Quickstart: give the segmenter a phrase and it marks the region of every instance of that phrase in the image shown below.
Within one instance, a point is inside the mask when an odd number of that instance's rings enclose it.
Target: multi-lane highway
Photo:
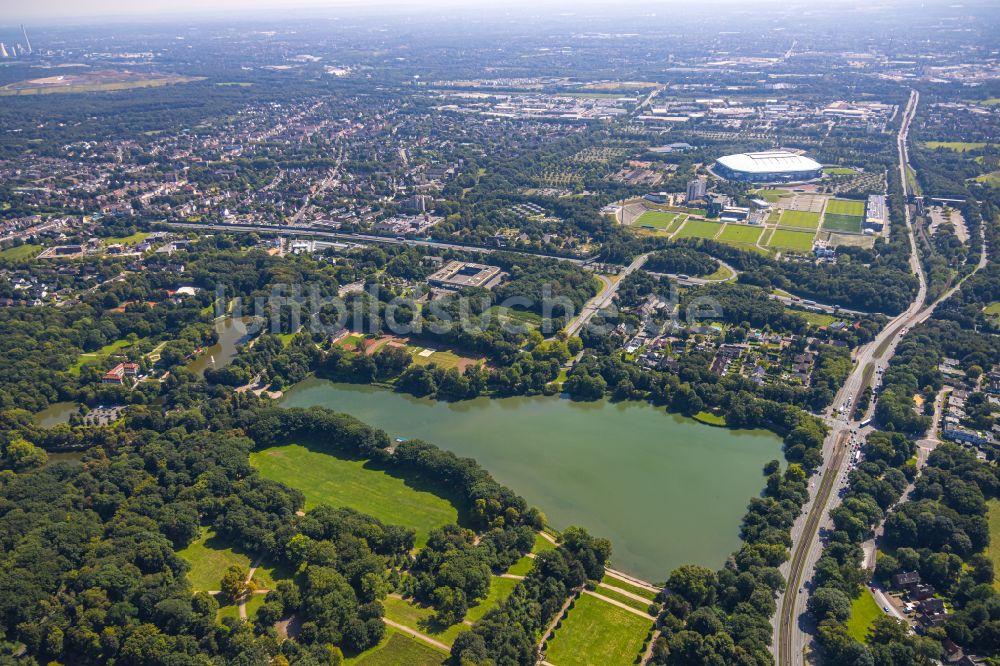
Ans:
[[[803,663],[807,637],[801,623],[806,597],[801,585],[809,578],[822,549],[819,537],[819,528],[829,521],[828,512],[838,501],[838,494],[832,491],[841,485],[846,475],[852,432],[860,429],[860,424],[851,418],[852,408],[863,391],[872,382],[876,363],[883,365],[891,358],[899,341],[909,327],[927,318],[937,303],[924,307],[927,285],[917,251],[913,223],[908,204],[903,210],[911,248],[911,266],[919,281],[918,294],[908,309],[890,321],[874,340],[858,349],[854,356],[854,369],[838,393],[826,419],[831,431],[824,446],[824,463],[816,475],[820,479],[815,493],[805,508],[805,515],[798,520],[792,530],[792,556],[787,568],[787,586],[779,605],[776,630],[776,653],[778,666],[797,666]],[[919,100],[918,92],[912,91],[902,119],[897,144],[903,192],[907,195],[908,133]]]

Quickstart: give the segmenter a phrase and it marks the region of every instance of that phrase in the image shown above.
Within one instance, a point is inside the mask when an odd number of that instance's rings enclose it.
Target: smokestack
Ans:
[[[22,23],[21,27],[24,38],[28,56],[33,53],[29,38]]]

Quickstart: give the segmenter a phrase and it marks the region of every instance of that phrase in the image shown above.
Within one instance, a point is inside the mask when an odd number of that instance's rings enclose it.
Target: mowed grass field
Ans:
[[[818,229],[820,221],[820,214],[815,212],[788,210],[783,211],[779,220],[779,225],[785,227],[790,227],[808,229]]]
[[[176,553],[192,566],[187,576],[195,591],[219,590],[222,576],[230,565],[237,565],[248,569],[251,563],[249,555],[233,547],[230,543],[215,534],[211,528],[203,528],[200,536],[187,547]]]
[[[746,244],[753,245],[758,241],[763,231],[762,227],[756,226],[727,224],[717,240],[721,242],[725,242],[735,244]]]
[[[634,221],[634,226],[649,227],[657,229],[667,229],[680,215],[680,213],[657,211],[647,211]]]
[[[935,141],[929,141],[924,144],[929,149],[942,148],[958,152],[966,152],[970,150],[976,150],[984,147],[988,144],[981,142],[957,142]]]
[[[366,461],[341,459],[329,454],[316,452],[296,443],[255,452],[250,455],[250,462],[264,477],[278,481],[302,491],[306,497],[306,510],[323,503],[333,506],[347,506],[386,522],[415,528],[417,548],[425,545],[430,529],[458,521],[458,509],[446,499],[428,491],[415,489],[404,480],[372,467]]]
[[[1000,589],[1000,500],[993,498],[987,501],[990,543],[985,552],[993,564],[994,572],[994,580],[993,584],[995,588]]]
[[[39,253],[42,249],[41,245],[30,244],[26,243],[19,246],[13,246],[0,251],[0,259],[15,261],[28,259],[33,257]]]
[[[783,229],[776,229],[769,242],[769,246],[775,248],[791,250],[802,252],[809,252],[812,248],[813,239],[815,234],[811,232],[792,231]]]
[[[857,642],[865,643],[870,629],[876,619],[884,613],[878,606],[870,594],[865,589],[858,598],[852,601],[851,615],[846,624],[848,632]]]
[[[840,232],[861,233],[863,225],[864,218],[859,216],[826,212],[822,225],[824,230]]]
[[[647,619],[584,593],[576,601],[569,613],[548,643],[546,650],[546,661],[559,666],[590,666],[596,664],[603,666],[628,665],[634,662],[653,623],[652,618]]]
[[[825,210],[827,214],[831,213],[836,214],[858,216],[863,216],[865,212],[865,201],[842,199],[835,199],[828,200]]]
[[[353,658],[346,658],[343,663],[348,666],[397,666],[405,664],[407,666],[441,666],[450,656],[395,629],[387,627],[386,638],[379,645]]]
[[[712,239],[719,233],[723,225],[719,223],[696,220],[688,220],[686,223],[675,236],[675,238],[703,238]]]

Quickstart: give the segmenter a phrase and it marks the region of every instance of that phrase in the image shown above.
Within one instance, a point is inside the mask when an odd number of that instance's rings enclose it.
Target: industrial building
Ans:
[[[866,206],[866,215],[864,223],[864,228],[881,233],[887,221],[886,202],[886,195],[869,195]]]
[[[718,158],[713,168],[714,172],[719,176],[730,180],[756,182],[788,182],[809,180],[820,177],[822,173],[822,165],[808,157],[785,151],[776,150],[762,152],[735,154]]]

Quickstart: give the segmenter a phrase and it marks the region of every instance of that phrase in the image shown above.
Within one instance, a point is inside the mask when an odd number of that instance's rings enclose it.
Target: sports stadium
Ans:
[[[718,158],[713,168],[716,175],[733,181],[768,182],[785,182],[810,180],[819,177],[822,172],[822,165],[807,157],[789,152],[788,151],[771,151],[735,154]]]

